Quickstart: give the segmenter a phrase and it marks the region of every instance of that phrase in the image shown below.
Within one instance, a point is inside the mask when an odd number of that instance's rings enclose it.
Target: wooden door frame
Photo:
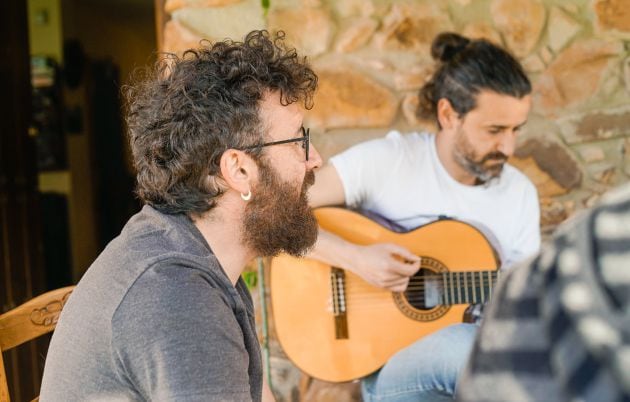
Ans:
[[[3,117],[0,122],[0,311],[5,312],[44,291],[44,278],[40,228],[36,158],[34,139],[28,135],[31,121],[31,94],[27,7],[25,1],[1,1],[0,6],[0,56],[3,61],[0,65],[0,87],[2,91],[0,102]],[[38,394],[44,353],[40,343],[30,343],[3,354],[13,400],[29,400]]]
[[[170,14],[166,13],[165,8],[166,0],[154,0],[155,12],[156,35],[157,49],[158,53],[163,51],[164,29],[166,23],[171,19]]]

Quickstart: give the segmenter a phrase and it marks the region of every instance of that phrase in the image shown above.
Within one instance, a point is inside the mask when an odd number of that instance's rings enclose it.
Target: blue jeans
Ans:
[[[420,340],[396,353],[385,365],[381,370],[367,377],[362,380],[362,395],[365,402],[385,401],[389,402],[424,401],[453,401],[457,380],[465,365],[471,351],[478,325],[464,323],[451,325]]]

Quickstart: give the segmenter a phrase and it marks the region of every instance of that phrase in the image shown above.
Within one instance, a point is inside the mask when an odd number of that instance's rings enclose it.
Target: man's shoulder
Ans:
[[[501,183],[505,186],[511,189],[521,189],[524,191],[530,192],[537,193],[536,187],[526,174],[514,166],[508,163],[504,164],[504,171],[501,177]]]
[[[377,149],[381,151],[385,151],[389,150],[394,151],[402,149],[406,149],[420,147],[425,147],[432,139],[434,135],[427,132],[409,132],[403,133],[397,130],[391,130],[381,137],[376,138],[358,143],[353,147],[364,148],[370,148]]]
[[[424,147],[428,145],[434,139],[435,135],[431,133],[424,131],[414,131],[403,133],[397,130],[393,130],[386,134],[386,136],[382,139],[394,145],[400,145],[406,147]]]
[[[216,284],[228,282],[217,260],[208,247],[187,230],[184,226],[168,222],[174,218],[164,215],[149,216],[155,211],[147,213],[146,208],[131,218],[119,236],[110,242],[85,273],[74,292],[73,296],[89,304],[96,300],[112,313],[130,289],[142,278],[152,277],[156,282],[167,283],[172,282],[178,277],[184,281],[187,277],[202,276]]]
[[[142,210],[130,219],[118,237],[108,245],[106,250],[110,258],[118,259],[123,258],[139,262],[144,261],[149,265],[159,260],[179,258],[185,259],[202,260],[204,265],[208,257],[212,255],[212,252],[201,234],[188,217],[182,214],[174,215],[163,213],[149,206],[145,206]]]
[[[210,275],[204,270],[180,260],[162,260],[144,270],[134,282],[130,284],[120,301],[115,314],[119,321],[125,322],[140,313],[137,306],[144,306],[142,310],[144,314],[153,314],[155,319],[161,314],[167,311],[183,314],[190,312],[200,313],[209,308],[218,313],[217,303],[225,305],[231,309],[235,308],[235,301],[231,297],[226,283],[222,283],[216,276]]]
[[[345,151],[332,157],[332,161],[348,157],[355,157],[367,155],[376,158],[386,158],[393,155],[397,158],[404,157],[404,155],[416,155],[423,150],[427,149],[434,134],[423,132],[416,132],[402,133],[397,130],[391,130],[384,136],[361,142],[354,145]]]
[[[431,143],[435,137],[434,134],[426,132],[409,132],[403,133],[397,130],[392,130],[383,137],[377,140],[373,145],[373,146],[378,148],[381,152],[387,152],[396,156],[396,158],[400,158],[409,157],[415,160],[430,149]]]

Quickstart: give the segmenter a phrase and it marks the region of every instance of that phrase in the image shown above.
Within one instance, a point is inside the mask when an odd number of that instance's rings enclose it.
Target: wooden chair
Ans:
[[[75,286],[69,286],[47,292],[5,313],[0,316],[0,402],[9,402],[8,384],[2,356],[2,352],[6,351],[54,330],[61,311],[73,290]]]

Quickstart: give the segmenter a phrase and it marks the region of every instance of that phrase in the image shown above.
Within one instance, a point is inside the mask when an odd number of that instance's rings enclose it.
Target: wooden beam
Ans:
[[[164,30],[165,24],[171,19],[170,14],[166,13],[165,6],[166,0],[154,0],[155,10],[156,35],[157,49],[158,52],[162,52],[164,44]]]

